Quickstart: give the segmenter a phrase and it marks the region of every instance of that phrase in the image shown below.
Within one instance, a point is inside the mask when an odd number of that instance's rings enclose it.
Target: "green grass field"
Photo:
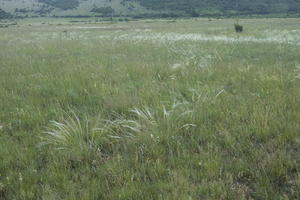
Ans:
[[[61,19],[41,19],[22,20],[16,24],[0,30],[0,199],[41,199],[45,200],[74,199],[132,200],[155,199],[167,200],[222,199],[300,199],[300,19],[244,19],[239,21],[244,27],[244,33],[234,33],[234,19],[212,20],[205,19],[187,20],[151,20],[115,23],[86,21],[76,23]]]

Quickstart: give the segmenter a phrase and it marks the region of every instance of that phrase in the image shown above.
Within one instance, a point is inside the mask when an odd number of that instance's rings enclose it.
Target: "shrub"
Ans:
[[[235,29],[236,32],[239,33],[243,32],[243,26],[236,22],[234,25]]]

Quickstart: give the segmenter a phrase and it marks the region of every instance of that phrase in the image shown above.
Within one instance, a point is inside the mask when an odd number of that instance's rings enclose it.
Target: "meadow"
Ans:
[[[0,199],[8,200],[39,199],[49,200],[70,199],[141,200],[145,199],[180,200],[207,199],[300,199],[300,19],[243,19],[238,22],[244,26],[242,34],[234,31],[234,19],[203,19],[147,20],[123,22],[104,22],[87,19],[82,20],[37,18],[20,20],[13,24],[3,21],[0,30]]]

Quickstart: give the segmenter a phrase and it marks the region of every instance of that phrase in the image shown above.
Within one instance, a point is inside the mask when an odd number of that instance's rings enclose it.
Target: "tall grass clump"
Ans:
[[[138,121],[142,130],[150,130],[151,134],[159,132],[159,130],[164,130],[166,135],[167,132],[177,131],[181,129],[191,127],[195,127],[196,125],[190,122],[193,112],[194,111],[190,110],[187,103],[174,103],[168,107],[162,104],[159,108],[150,108],[146,106],[142,108],[136,108],[129,110],[134,114]]]
[[[192,111],[187,108],[184,103],[173,103],[168,110],[164,104],[158,109],[152,109],[146,106],[142,108],[136,108],[130,109],[130,112],[134,114],[134,119],[126,119],[121,115],[117,113],[112,113],[114,120],[104,119],[100,119],[94,123],[98,125],[91,125],[91,121],[86,118],[82,119],[74,112],[73,112],[60,122],[54,120],[50,121],[50,125],[44,136],[41,137],[42,145],[48,145],[53,147],[58,150],[64,150],[78,153],[91,151],[96,149],[99,150],[108,143],[113,142],[111,140],[131,138],[142,132],[149,132],[153,133],[160,129],[173,130],[178,130],[184,128],[197,126],[191,123],[185,123],[184,118],[191,115]]]
[[[64,150],[80,152],[86,151],[94,147],[94,142],[95,136],[97,129],[92,127],[88,119],[82,120],[79,118],[75,112],[72,112],[71,115],[67,115],[66,119],[65,119],[60,122],[54,120],[50,122],[50,125],[47,131],[45,131],[45,136],[42,136],[42,144],[51,146],[58,150]]]
[[[108,144],[112,143],[117,140],[133,137],[137,133],[140,131],[140,124],[132,120],[128,120],[124,119],[121,115],[114,114],[115,120],[110,120],[98,119],[98,121],[92,123],[88,118],[80,119],[75,112],[71,112],[65,119],[60,122],[56,121],[50,121],[50,125],[47,131],[44,131],[45,135],[41,137],[42,143],[40,144],[50,146],[57,150],[62,150],[73,153],[78,154],[87,153],[91,153],[97,151],[102,152]]]

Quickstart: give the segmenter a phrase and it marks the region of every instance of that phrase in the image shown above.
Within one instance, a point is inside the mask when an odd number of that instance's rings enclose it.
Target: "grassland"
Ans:
[[[171,200],[208,199],[300,199],[300,19],[245,19],[239,22],[244,25],[244,33],[235,34],[232,19],[216,20],[203,19],[168,21],[163,20],[110,23],[92,21],[73,23],[63,20],[36,19],[19,21],[17,25],[0,28],[0,199],[113,199],[167,199]]]

